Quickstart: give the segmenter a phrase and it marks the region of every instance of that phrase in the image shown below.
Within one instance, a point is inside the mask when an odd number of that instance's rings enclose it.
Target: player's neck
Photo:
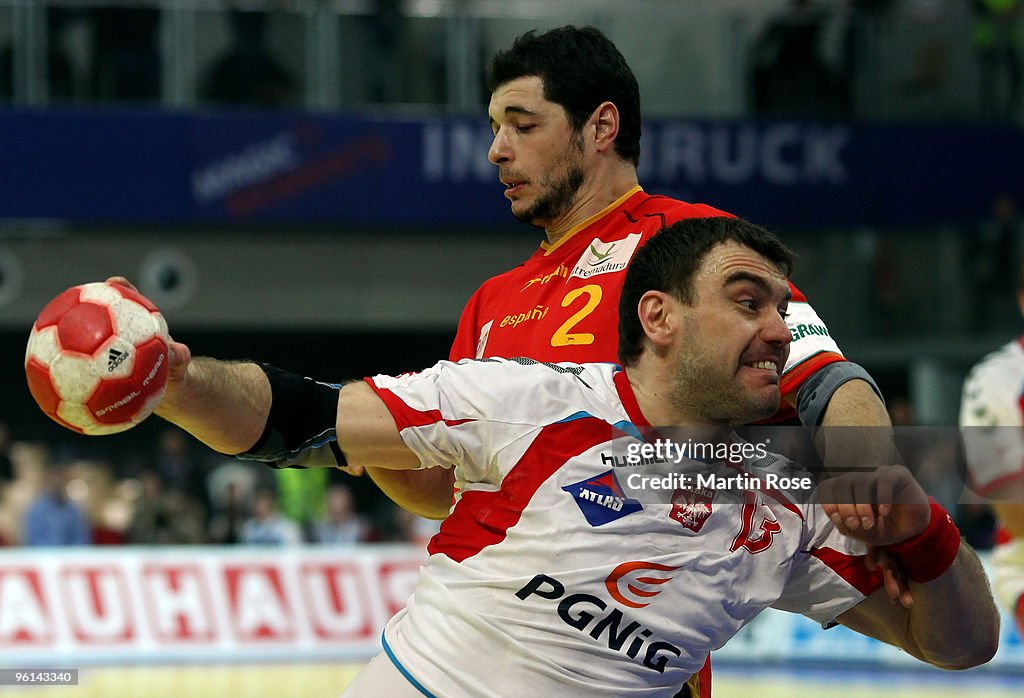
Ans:
[[[720,427],[707,424],[694,416],[680,409],[676,401],[671,398],[675,382],[669,373],[641,357],[637,364],[625,368],[629,383],[641,412],[649,424],[655,427],[684,427],[698,429],[716,430]]]
[[[556,219],[545,224],[544,227],[549,244],[553,244],[583,223],[603,210],[639,184],[636,171],[631,163],[621,163],[590,175],[579,189],[576,199],[570,209]]]

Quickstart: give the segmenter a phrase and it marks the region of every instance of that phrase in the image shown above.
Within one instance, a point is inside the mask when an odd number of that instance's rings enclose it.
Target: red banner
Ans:
[[[380,650],[380,633],[389,617],[404,606],[417,581],[426,553],[420,548],[397,546],[375,546],[346,549],[312,546],[295,548],[233,548],[211,547],[8,550],[0,552],[0,655],[10,660],[47,661],[58,655],[64,663],[181,658],[212,658],[227,661],[257,657],[368,657]]]

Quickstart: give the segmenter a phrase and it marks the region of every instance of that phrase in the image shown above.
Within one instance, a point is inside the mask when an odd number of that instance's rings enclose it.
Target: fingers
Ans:
[[[907,537],[927,525],[926,519],[921,526],[914,522],[927,512],[928,496],[905,467],[895,465],[877,469],[871,472],[846,474],[823,481],[818,487],[819,499],[826,514],[844,535],[853,535],[873,544],[888,544]]]
[[[182,343],[171,340],[168,344],[168,382],[169,386],[177,386],[185,381],[192,358],[190,350],[188,346]]]
[[[109,284],[118,285],[126,287],[134,291],[138,292],[138,289],[130,282],[124,277],[120,276],[113,276],[108,278],[104,281]]]
[[[832,478],[820,484],[818,490],[819,499],[825,512],[840,531],[847,535],[858,530],[871,530],[877,523],[877,502],[876,479],[872,474],[853,474]]]
[[[844,516],[844,523],[851,531],[860,528],[864,530],[869,530],[875,525],[877,500],[875,486],[877,481],[873,478],[860,477],[854,478],[851,484],[852,495],[849,501],[848,510]]]
[[[875,484],[879,515],[883,517],[888,515],[892,511],[892,507],[896,497],[897,487],[901,479],[903,468],[898,469],[886,469],[880,472]]]
[[[870,546],[864,562],[870,571],[881,570],[883,579],[883,584],[886,594],[893,603],[898,603],[909,609],[913,604],[913,595],[909,587],[909,583],[900,561],[882,549]]]
[[[191,360],[191,353],[188,347],[180,342],[176,342],[172,340],[168,343],[169,349],[169,369],[172,373],[176,370],[188,365]],[[123,276],[111,276],[106,279],[105,283],[116,285],[123,286],[137,292],[139,292],[135,286]]]
[[[191,352],[186,344],[172,340],[168,343],[169,351],[169,369],[172,371],[187,365],[191,360]]]

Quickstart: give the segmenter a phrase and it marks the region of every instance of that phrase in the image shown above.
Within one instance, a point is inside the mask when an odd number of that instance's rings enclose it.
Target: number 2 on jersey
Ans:
[[[601,302],[602,296],[602,288],[594,283],[573,290],[566,294],[561,303],[561,307],[567,307],[582,296],[586,294],[587,298],[582,308],[576,312],[553,333],[551,340],[551,346],[555,347],[562,346],[592,344],[595,340],[593,333],[577,332],[570,332],[573,328],[593,312]]]

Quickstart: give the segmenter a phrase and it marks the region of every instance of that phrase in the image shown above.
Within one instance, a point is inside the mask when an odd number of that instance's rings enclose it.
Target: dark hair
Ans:
[[[593,27],[563,26],[538,35],[535,29],[517,38],[510,49],[496,53],[487,68],[487,89],[492,93],[499,86],[521,77],[536,76],[542,80],[545,99],[563,106],[574,131],[579,132],[598,106],[605,101],[613,102],[619,110],[620,122],[614,148],[619,156],[637,166],[640,154],[641,118],[639,88],[635,77],[620,51],[601,31]]]
[[[734,241],[751,249],[779,267],[787,277],[791,274],[795,254],[773,234],[761,227],[739,218],[722,217],[684,219],[664,228],[648,240],[637,252],[628,267],[619,305],[619,336],[618,353],[620,363],[625,366],[633,364],[642,352],[645,332],[640,322],[637,310],[640,298],[649,290],[665,291],[682,302],[693,303],[693,277],[708,252],[719,243]]]

